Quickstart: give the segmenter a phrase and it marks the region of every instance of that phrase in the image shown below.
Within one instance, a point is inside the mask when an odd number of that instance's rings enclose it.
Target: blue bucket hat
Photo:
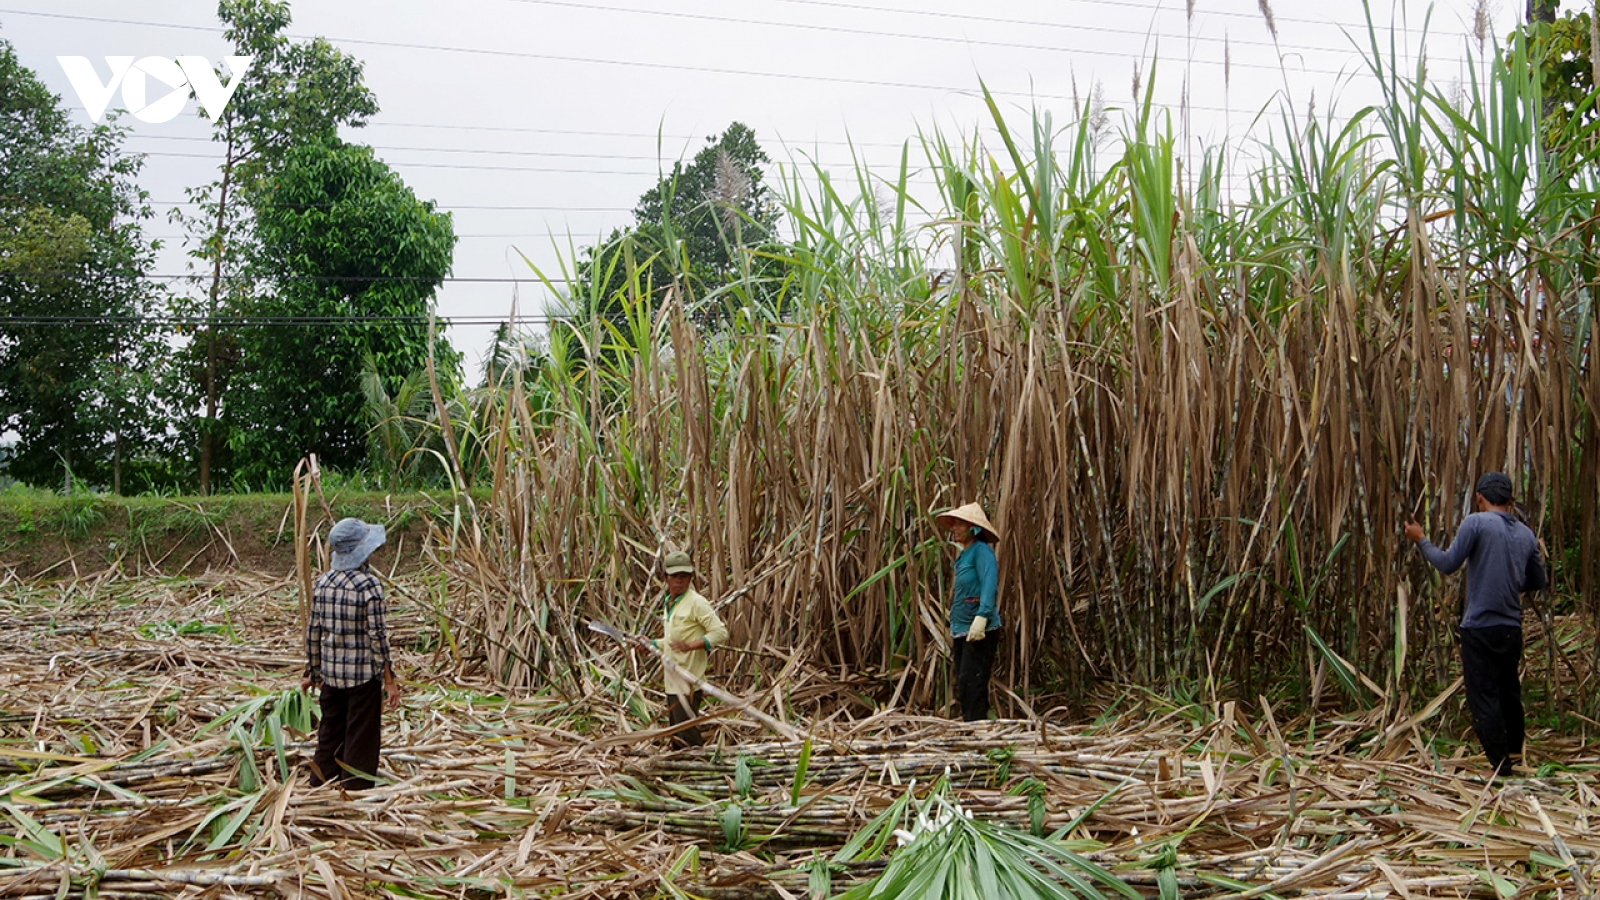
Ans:
[[[355,569],[363,564],[377,548],[386,542],[386,530],[382,524],[369,524],[353,517],[340,520],[330,529],[328,541],[332,554],[332,567],[337,570]]]

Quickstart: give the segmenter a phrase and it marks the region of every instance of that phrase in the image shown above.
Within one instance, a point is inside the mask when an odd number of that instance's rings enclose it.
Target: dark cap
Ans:
[[[1503,506],[1511,502],[1513,495],[1512,482],[1505,473],[1496,471],[1487,473],[1480,477],[1476,486],[1476,491],[1492,504],[1499,506]]]

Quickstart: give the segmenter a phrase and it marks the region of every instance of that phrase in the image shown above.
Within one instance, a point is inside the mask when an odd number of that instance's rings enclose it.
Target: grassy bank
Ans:
[[[217,568],[235,568],[272,573],[290,571],[294,566],[293,500],[290,494],[257,494],[178,497],[122,497],[84,492],[68,495],[16,486],[0,493],[0,564],[19,577],[75,577],[112,568],[131,573],[174,574]],[[313,497],[310,524],[324,535],[330,522],[349,515],[385,524],[391,533],[389,562],[408,568],[417,564],[430,517],[452,508],[449,495],[420,493],[333,492],[326,496],[326,506]]]

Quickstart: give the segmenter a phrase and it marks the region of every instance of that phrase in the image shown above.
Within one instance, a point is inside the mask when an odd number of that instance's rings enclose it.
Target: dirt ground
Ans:
[[[127,578],[112,572],[51,583],[6,579],[0,595],[0,897],[701,897],[736,898],[825,896],[880,873],[893,845],[841,856],[847,842],[910,790],[923,797],[940,781],[975,818],[1057,835],[1144,895],[1302,897],[1590,897],[1600,845],[1589,824],[1600,812],[1597,753],[1579,738],[1536,733],[1529,755],[1540,776],[1488,782],[1470,746],[1440,754],[1427,713],[1296,719],[1235,705],[1177,706],[1155,699],[1100,724],[1009,720],[967,725],[897,712],[797,723],[809,742],[779,742],[724,707],[711,711],[712,747],[671,753],[649,719],[660,698],[641,686],[655,677],[647,661],[602,644],[572,689],[504,694],[454,652],[468,637],[424,572],[396,575],[392,634],[408,694],[386,724],[381,786],[358,796],[306,783],[308,704],[299,692],[301,599],[292,580],[243,573]]]

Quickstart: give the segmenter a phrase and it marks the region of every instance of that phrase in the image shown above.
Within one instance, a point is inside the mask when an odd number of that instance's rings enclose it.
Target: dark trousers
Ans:
[[[333,780],[339,780],[345,789],[355,791],[373,787],[371,776],[377,772],[380,748],[383,695],[383,680],[381,676],[365,684],[352,688],[342,689],[324,685],[320,693],[321,719],[318,730],[318,743],[311,765],[311,784],[318,785]],[[353,774],[344,767],[361,774]]]
[[[675,726],[697,717],[699,708],[703,700],[703,692],[695,691],[689,696],[668,694],[668,717],[670,725]],[[673,735],[672,744],[677,747],[700,746],[704,744],[704,738],[698,726],[692,726]]]
[[[989,707],[989,682],[1001,635],[997,629],[987,632],[983,640],[969,644],[965,637],[955,637],[953,641],[952,654],[958,696],[964,722],[980,721],[987,718]]]
[[[1459,628],[1458,633],[1461,646],[1466,694],[1474,729],[1496,774],[1509,775],[1514,758],[1521,755],[1525,728],[1519,678],[1519,667],[1523,650],[1523,629],[1515,626],[1493,626],[1478,628]]]

